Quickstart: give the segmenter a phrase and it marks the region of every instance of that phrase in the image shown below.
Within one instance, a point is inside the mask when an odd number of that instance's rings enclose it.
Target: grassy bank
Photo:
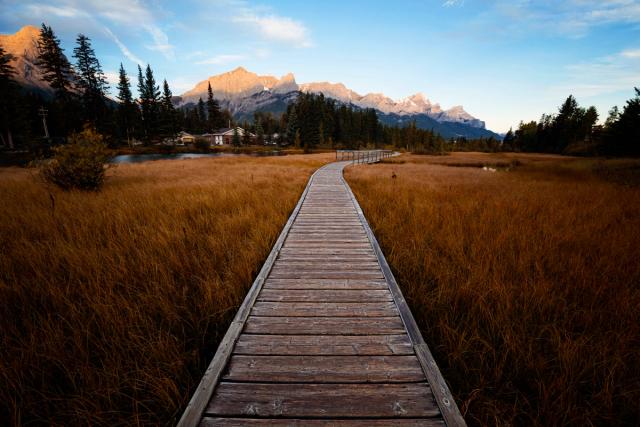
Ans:
[[[446,157],[402,156],[385,164],[348,169],[346,175],[374,230],[430,346],[468,422],[475,425],[637,425],[640,421],[640,327],[637,318],[640,301],[640,169],[637,161],[578,159],[535,155],[455,153]]]
[[[64,192],[41,183],[30,169],[0,168],[0,248],[0,424],[109,425],[173,424],[181,412],[241,301],[295,204],[310,174],[332,155],[259,158],[226,158],[152,162],[119,166],[110,170],[104,189],[100,193]]]

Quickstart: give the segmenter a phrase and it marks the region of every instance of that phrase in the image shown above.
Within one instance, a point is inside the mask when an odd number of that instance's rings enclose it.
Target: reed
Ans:
[[[640,324],[637,319],[640,302],[640,169],[638,161],[585,160],[539,155],[456,153],[446,157],[403,156],[378,165],[349,168],[345,174],[364,210],[430,347],[467,421],[472,425],[640,425]],[[481,169],[490,164],[495,171]]]
[[[0,425],[37,424],[62,425],[172,425],[179,417],[231,320],[298,199],[312,171],[331,159],[331,154],[261,158],[248,157],[149,162],[110,169],[102,192],[61,191],[40,181],[36,173],[28,169],[0,168],[0,301]]]

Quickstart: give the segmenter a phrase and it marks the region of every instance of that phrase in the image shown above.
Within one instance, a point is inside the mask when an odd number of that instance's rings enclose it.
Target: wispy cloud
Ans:
[[[461,6],[464,4],[464,0],[447,0],[441,5],[444,7],[448,7]]]
[[[629,50],[626,50],[621,53],[621,55],[627,58],[636,58],[640,59],[640,49],[633,49]]]
[[[577,38],[586,36],[592,29],[612,24],[640,24],[640,2],[633,0],[583,0],[545,1],[535,2],[527,0],[498,0],[493,3],[493,10],[509,20],[502,23],[518,31],[526,31],[531,29],[542,30],[570,37]]]
[[[118,37],[108,28],[104,27],[105,33],[114,41],[121,51],[127,58],[133,62],[139,64],[137,65],[143,66],[144,62],[137,56],[131,52],[127,46],[122,43]]]
[[[308,47],[312,46],[309,35],[308,29],[300,22],[288,17],[279,16],[274,14],[262,15],[248,9],[244,9],[239,15],[232,18],[233,22],[245,24],[250,28],[257,30],[260,35],[267,40],[285,43],[298,47]]]
[[[35,18],[46,22],[52,16],[74,20],[81,20],[113,28],[117,27],[128,32],[140,29],[150,37],[151,42],[145,46],[149,49],[160,52],[168,59],[174,59],[174,48],[170,43],[167,35],[158,23],[154,10],[158,6],[150,7],[143,1],[131,0],[60,0],[52,2],[30,2],[23,5],[31,20]]]
[[[217,55],[213,57],[195,62],[195,63],[200,65],[205,64],[223,65],[227,64],[232,63],[246,59],[246,56],[242,55],[234,54],[220,54],[222,55]]]
[[[623,50],[615,54],[597,58],[591,61],[572,64],[565,67],[565,77],[566,83],[552,87],[550,91],[561,92],[566,95],[570,93],[576,96],[590,97],[609,94],[621,91],[629,90],[640,83],[640,49]]]

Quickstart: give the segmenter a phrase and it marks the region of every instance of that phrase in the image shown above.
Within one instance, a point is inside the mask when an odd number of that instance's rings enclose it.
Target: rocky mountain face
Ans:
[[[52,88],[43,80],[41,71],[37,64],[39,29],[33,26],[25,26],[16,33],[8,35],[0,35],[0,44],[4,49],[6,53],[13,56],[11,64],[16,72],[14,79],[21,85],[29,89],[50,93]]]
[[[299,91],[322,94],[339,102],[357,108],[372,108],[378,111],[378,116],[384,123],[403,126],[414,120],[419,127],[433,130],[448,138],[458,136],[473,137],[486,136],[500,137],[485,128],[485,123],[466,112],[461,105],[445,110],[437,103],[433,103],[423,94],[419,93],[400,100],[394,100],[380,93],[359,94],[340,83],[323,82],[298,84],[291,73],[278,78],[271,76],[261,76],[240,67],[228,72],[214,76],[200,82],[192,89],[179,96],[173,98],[177,106],[182,107],[196,104],[200,98],[206,100],[208,86],[210,82],[214,96],[220,103],[221,107],[229,110],[239,119],[250,119],[255,111],[266,111],[278,114],[286,110],[287,106],[296,99]],[[12,64],[16,72],[15,80],[28,90],[35,90],[45,94],[52,94],[51,88],[42,78],[42,73],[37,64],[39,29],[33,26],[25,26],[13,35],[0,35],[0,45],[13,57]]]
[[[295,81],[295,77],[290,73],[278,79],[272,76],[261,76],[240,67],[232,71],[211,77],[199,83],[191,90],[178,97],[178,104],[183,106],[197,103],[199,98],[206,99],[209,82],[215,97],[220,101],[222,107],[227,108],[237,117],[248,118],[256,111],[270,111],[276,113],[284,111],[288,103],[294,101],[298,91],[322,94],[339,102],[359,108],[373,108],[379,112],[379,116],[385,123],[402,125],[414,120],[421,127],[435,130],[447,137],[464,136],[471,137],[496,135],[485,129],[485,123],[466,112],[461,105],[444,111],[438,103],[433,103],[421,92],[401,100],[394,100],[380,93],[359,94],[340,83],[323,82],[299,84]]]

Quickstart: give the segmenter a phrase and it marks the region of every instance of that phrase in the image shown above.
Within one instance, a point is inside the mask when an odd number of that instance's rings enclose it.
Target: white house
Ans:
[[[208,137],[211,141],[211,145],[221,145],[226,144],[228,145],[233,143],[234,128],[222,128],[211,134],[202,135]],[[255,139],[255,135],[253,133],[246,131],[240,127],[236,127],[237,132],[239,137],[242,139],[246,132],[252,140]]]
[[[183,131],[181,131],[178,135],[178,141],[182,144],[190,144],[195,142],[195,136]]]

